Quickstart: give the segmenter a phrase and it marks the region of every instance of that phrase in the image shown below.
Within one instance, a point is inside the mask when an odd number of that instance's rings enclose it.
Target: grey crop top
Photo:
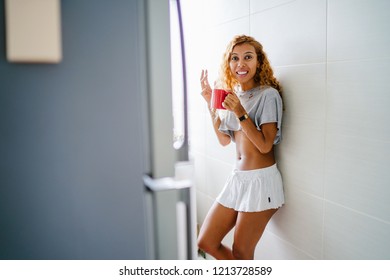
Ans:
[[[278,130],[273,144],[279,144],[282,138],[281,126],[283,107],[281,96],[277,90],[268,86],[259,86],[248,91],[237,92],[237,95],[249,116],[256,126],[259,131],[261,131],[261,124],[276,122]],[[221,120],[219,131],[229,135],[234,142],[234,131],[238,131],[242,129],[239,121],[233,112],[225,110],[221,110],[219,115]]]

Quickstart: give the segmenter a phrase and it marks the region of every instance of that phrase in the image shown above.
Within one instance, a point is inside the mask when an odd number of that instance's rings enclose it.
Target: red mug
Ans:
[[[226,91],[222,89],[213,89],[212,94],[211,104],[211,108],[217,109],[221,109],[225,110],[226,108],[223,107],[222,104],[229,93],[229,92]]]

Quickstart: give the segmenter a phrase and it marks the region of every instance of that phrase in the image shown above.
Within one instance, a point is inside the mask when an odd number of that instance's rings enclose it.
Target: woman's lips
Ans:
[[[239,76],[244,76],[248,74],[248,71],[238,71],[235,73]]]

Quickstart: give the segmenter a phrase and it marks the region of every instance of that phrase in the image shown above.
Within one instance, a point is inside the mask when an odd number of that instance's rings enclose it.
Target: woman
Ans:
[[[210,108],[211,102],[212,90],[209,83],[207,70],[203,70],[201,76],[202,95],[207,102],[212,119],[214,129],[220,144],[225,146],[233,141],[236,145],[236,166],[206,217],[199,234],[198,243],[199,248],[208,253],[217,259],[253,259],[256,246],[261,237],[268,222],[275,213],[284,203],[282,179],[276,164],[274,153],[274,145],[279,143],[281,139],[282,101],[280,94],[281,88],[278,81],[274,76],[268,60],[260,43],[250,36],[241,35],[234,37],[227,47],[221,67],[220,79],[224,88],[234,93],[227,95],[222,105],[227,109],[227,113],[220,117],[215,110]],[[233,247],[229,248],[221,243],[224,237],[235,226]]]

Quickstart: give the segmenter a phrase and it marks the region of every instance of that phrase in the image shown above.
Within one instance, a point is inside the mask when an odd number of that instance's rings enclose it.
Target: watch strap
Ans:
[[[239,121],[241,122],[249,118],[248,114],[246,112],[243,116],[239,117]]]

